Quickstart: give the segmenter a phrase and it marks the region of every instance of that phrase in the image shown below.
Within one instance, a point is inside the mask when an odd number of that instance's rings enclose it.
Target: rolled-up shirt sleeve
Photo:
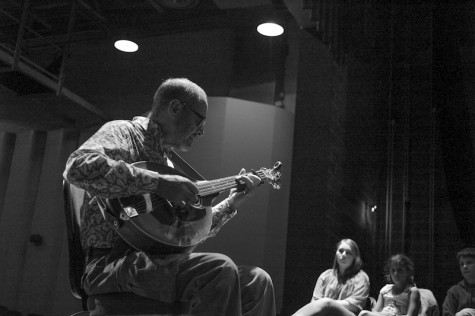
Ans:
[[[232,218],[237,214],[237,210],[231,209],[225,200],[215,205],[212,209],[212,224],[209,232],[206,238],[214,237],[225,224]]]

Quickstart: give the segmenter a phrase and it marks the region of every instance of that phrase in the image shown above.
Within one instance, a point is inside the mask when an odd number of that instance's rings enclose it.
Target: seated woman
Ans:
[[[350,239],[342,239],[337,245],[336,252],[332,269],[325,270],[319,277],[316,284],[311,302],[304,306],[295,313],[294,316],[311,316],[309,315],[324,316],[328,315],[337,316],[356,316],[365,307],[369,293],[370,287],[369,278],[365,272],[361,270],[362,262],[359,249],[356,243]]]

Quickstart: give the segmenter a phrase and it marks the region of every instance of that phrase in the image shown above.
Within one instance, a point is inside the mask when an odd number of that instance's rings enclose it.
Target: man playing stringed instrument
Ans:
[[[132,292],[138,295],[166,302],[191,301],[191,315],[275,315],[274,289],[270,276],[262,269],[255,267],[237,267],[229,257],[215,253],[195,253],[191,251],[195,244],[215,235],[224,224],[234,216],[243,203],[254,194],[255,187],[262,182],[262,177],[244,170],[235,178],[228,198],[203,213],[207,208],[201,206],[205,198],[200,181],[194,181],[179,172],[167,172],[171,150],[188,151],[197,137],[203,135],[208,106],[206,93],[202,88],[185,78],[173,78],[163,82],[154,95],[152,108],[147,117],[136,117],[132,121],[120,120],[107,123],[69,157],[63,177],[70,183],[86,191],[81,209],[81,241],[87,257],[83,285],[88,295],[119,292]],[[157,238],[126,236],[133,230],[145,229],[153,222],[157,223]],[[195,232],[195,227],[186,223],[206,219],[208,215],[209,223],[204,232]],[[164,167],[155,169],[135,164],[142,160]],[[133,195],[139,199],[126,200]],[[163,242],[152,243],[155,239]],[[157,204],[160,211],[154,210]],[[110,209],[119,209],[116,213]]]

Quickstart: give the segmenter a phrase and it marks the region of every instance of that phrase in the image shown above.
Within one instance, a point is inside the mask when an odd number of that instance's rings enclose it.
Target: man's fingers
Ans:
[[[250,174],[246,176],[241,176],[240,175],[239,180],[245,183],[246,187],[251,188],[252,188],[260,183],[261,179],[257,176],[253,174]]]
[[[246,196],[250,196],[254,195],[256,185],[260,182],[260,178],[254,175],[250,175],[246,176],[240,176],[239,180],[245,185],[245,189],[240,192],[241,193]]]
[[[164,198],[179,205],[183,206],[187,204],[194,204],[199,202],[199,190],[197,186],[192,181],[187,178],[177,175],[165,175],[160,178],[165,181],[159,183],[158,194]]]
[[[189,189],[190,189],[189,200],[191,203],[195,204],[199,202],[199,196],[198,198],[199,190],[196,185],[192,182],[190,182],[191,185]]]
[[[257,176],[253,174],[250,174],[249,177],[254,185],[258,185],[261,181],[261,180],[262,179]]]

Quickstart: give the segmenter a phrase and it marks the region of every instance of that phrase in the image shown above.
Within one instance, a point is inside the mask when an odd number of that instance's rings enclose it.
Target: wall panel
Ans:
[[[29,244],[32,222],[40,176],[46,138],[46,132],[30,132],[18,133],[15,145],[15,149],[11,166],[11,173],[8,184],[0,228],[0,252],[2,256],[0,263],[0,303],[7,306],[16,305],[19,299],[19,291],[26,260],[26,254]]]
[[[262,167],[271,168],[278,159],[283,163],[282,174],[282,187],[278,192],[266,183],[258,188],[254,197],[247,201],[232,220],[224,226],[217,236],[208,240],[197,248],[197,251],[220,252],[229,255],[237,264],[256,265],[265,269],[274,280],[278,310],[282,304],[285,257],[286,236],[288,211],[288,198],[290,190],[290,175],[292,160],[293,114],[280,108],[271,105],[230,98],[211,97],[209,101],[208,119],[203,137],[197,140],[192,149],[182,156],[206,178],[212,179],[239,174],[241,167],[248,171]],[[218,200],[227,196],[227,192],[216,199]]]
[[[29,243],[26,254],[26,261],[22,277],[17,304],[18,308],[25,312],[33,312],[45,315],[52,315],[52,301],[56,295],[55,291],[60,275],[58,271],[65,272],[61,259],[65,237],[65,219],[63,211],[62,186],[62,181],[61,177],[67,157],[77,147],[77,133],[74,131],[61,129],[48,132],[48,137],[45,146],[45,150],[34,211],[32,218],[31,233],[42,239],[40,244]]]

